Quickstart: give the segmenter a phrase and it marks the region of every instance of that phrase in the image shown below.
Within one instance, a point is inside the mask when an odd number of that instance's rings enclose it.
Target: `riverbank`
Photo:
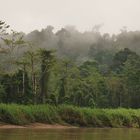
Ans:
[[[73,126],[80,127],[136,127],[140,127],[140,109],[122,109],[124,108],[116,109],[100,109],[82,108],[73,106],[63,105],[59,106],[43,105],[27,105],[29,106],[23,105],[10,104],[8,105],[4,104],[0,104],[0,122],[5,123],[6,123],[11,127],[15,127],[15,125],[18,127],[36,127],[38,126],[34,124],[39,124],[41,125],[37,127],[59,127],[69,127]],[[0,127],[7,127],[1,125]]]
[[[75,128],[79,128],[75,126],[66,125],[54,124],[50,124],[36,123],[25,125],[15,125],[3,123],[0,124],[0,129],[15,129],[19,128],[21,129],[24,128],[22,129],[27,128],[31,129],[29,128],[34,129],[70,129],[73,128],[71,129]]]

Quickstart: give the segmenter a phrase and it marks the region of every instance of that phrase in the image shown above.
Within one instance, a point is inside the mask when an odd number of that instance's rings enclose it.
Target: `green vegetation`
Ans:
[[[4,22],[0,21],[0,103],[29,105],[46,104],[58,106],[63,104],[77,106],[81,107],[100,108],[140,108],[140,53],[139,49],[140,41],[140,32],[128,32],[123,30],[120,34],[111,36],[108,34],[101,34],[95,30],[89,32],[81,33],[75,29],[71,28],[64,28],[53,34],[53,28],[50,26],[41,31],[34,31],[28,34],[18,33],[12,30],[10,33],[7,33],[8,25]]]
[[[4,104],[0,104],[0,121],[2,122],[19,125],[23,125],[37,122],[41,123],[52,124],[58,123],[57,124],[66,124],[78,126],[86,127],[140,127],[140,110],[138,109],[122,109],[124,108],[116,109],[99,109],[83,108],[65,105],[56,106],[46,105],[27,105],[29,106],[24,105],[20,105],[12,104],[8,105]]]

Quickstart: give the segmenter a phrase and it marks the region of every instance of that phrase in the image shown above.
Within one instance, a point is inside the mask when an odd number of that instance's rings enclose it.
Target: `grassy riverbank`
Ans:
[[[68,124],[76,126],[97,127],[140,127],[140,109],[99,109],[81,108],[72,106],[62,105],[57,107],[48,105],[32,105],[28,106],[11,104],[9,105],[4,104],[0,104],[0,121],[6,123],[18,125],[24,125],[32,123],[36,123],[55,124],[59,124],[63,125],[64,124]]]

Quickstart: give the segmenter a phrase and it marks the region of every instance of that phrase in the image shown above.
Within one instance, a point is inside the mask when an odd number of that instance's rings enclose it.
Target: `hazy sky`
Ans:
[[[130,30],[140,30],[140,0],[0,0],[0,20],[3,20],[10,24],[12,29],[19,31],[29,32],[35,29],[39,29],[44,28],[48,25],[53,25],[56,29],[60,29],[60,27],[64,27],[66,25],[74,25],[76,26],[78,30],[82,31],[87,30],[91,30],[94,25],[97,24],[103,24],[103,27],[101,28],[101,32],[117,33],[123,26],[127,26],[129,31]]]

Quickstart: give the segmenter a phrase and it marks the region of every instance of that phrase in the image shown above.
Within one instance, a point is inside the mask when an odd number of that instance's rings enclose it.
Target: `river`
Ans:
[[[124,128],[100,128],[96,129],[88,128],[82,128],[64,129],[29,129],[25,128],[27,129],[0,129],[0,140],[140,140],[140,129]]]

